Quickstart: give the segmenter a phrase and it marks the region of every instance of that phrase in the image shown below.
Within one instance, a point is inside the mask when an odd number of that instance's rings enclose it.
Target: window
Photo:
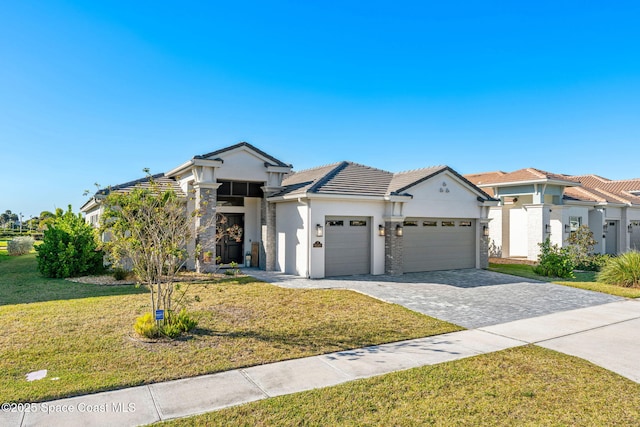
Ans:
[[[577,231],[578,229],[582,224],[582,217],[576,216],[570,216],[569,219],[570,231],[573,232]]]
[[[444,227],[451,227],[455,226],[455,221],[442,221],[441,224]]]
[[[470,227],[472,226],[472,222],[470,221],[460,221],[459,224],[460,227]]]
[[[217,196],[216,206],[244,206],[244,197],[222,196]]]
[[[423,226],[426,227],[436,227],[437,225],[437,221],[433,221],[429,220],[430,221],[423,221]]]
[[[340,220],[328,220],[327,222],[326,220],[326,225],[331,227],[336,226],[344,226],[344,221]]]
[[[255,197],[263,197],[263,193],[261,188],[263,184],[261,183],[257,183],[238,181],[228,181],[220,180],[217,182],[221,184],[217,190],[217,196],[232,196]]]
[[[418,222],[416,221],[404,221],[403,224],[403,226],[413,227],[417,227],[418,226]]]
[[[367,221],[365,220],[351,220],[350,222],[350,226],[357,226],[357,227],[361,226],[365,226],[367,225]]]

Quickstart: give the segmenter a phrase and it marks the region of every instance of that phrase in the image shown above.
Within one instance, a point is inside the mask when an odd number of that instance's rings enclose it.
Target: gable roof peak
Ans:
[[[276,166],[287,167],[291,168],[293,166],[291,164],[287,164],[272,156],[263,151],[251,144],[243,141],[233,145],[211,152],[205,154],[199,155],[194,156],[194,159],[203,159],[214,156],[240,148],[246,148],[252,151],[271,162]]]

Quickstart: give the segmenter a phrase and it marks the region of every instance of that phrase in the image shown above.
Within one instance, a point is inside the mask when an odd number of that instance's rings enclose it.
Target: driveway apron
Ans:
[[[253,269],[245,269],[245,273],[264,281],[288,288],[327,289],[350,289],[390,303],[395,303],[415,311],[471,329],[545,315],[558,312],[599,305],[624,300],[619,297],[483,270],[475,269],[453,270],[417,273],[408,273],[400,276],[382,275],[366,275],[337,277],[325,279],[308,279],[290,275]]]

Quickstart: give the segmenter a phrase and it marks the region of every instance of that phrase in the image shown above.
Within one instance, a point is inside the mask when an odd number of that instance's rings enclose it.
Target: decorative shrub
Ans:
[[[122,268],[118,267],[117,267],[113,269],[112,274],[115,280],[124,280],[128,277],[129,273],[128,271]]]
[[[98,273],[104,270],[103,263],[103,253],[97,249],[96,230],[79,214],[74,214],[69,205],[68,212],[58,211],[55,218],[45,231],[43,243],[36,248],[39,271],[46,277],[55,278],[63,278]]]
[[[134,325],[134,329],[138,334],[147,338],[155,338],[159,336],[160,332],[153,315],[150,313],[145,313],[145,314],[137,318]]]
[[[593,271],[600,271],[601,269],[612,256],[605,254],[593,254],[580,261],[580,263],[575,265],[576,270]]]
[[[611,257],[602,268],[600,272],[597,276],[597,280],[604,283],[618,285],[626,287],[640,287],[640,252],[636,251],[630,251],[615,257]]]
[[[549,277],[572,278],[574,277],[573,272],[574,266],[571,260],[568,248],[560,248],[555,244],[552,245],[548,237],[544,242],[539,244],[541,251],[540,255],[538,257],[538,265],[534,266],[533,270],[536,274]]]
[[[150,313],[146,313],[142,316],[138,317],[134,325],[134,329],[138,334],[147,338],[156,338],[161,336],[165,336],[171,338],[175,338],[186,332],[190,331],[197,326],[197,321],[189,316],[187,312],[183,309],[176,315],[172,313],[168,314],[165,319],[158,324],[155,320],[154,316]]]
[[[23,255],[29,253],[33,249],[34,245],[34,239],[31,237],[26,237],[15,237],[7,243],[7,251],[9,255]]]

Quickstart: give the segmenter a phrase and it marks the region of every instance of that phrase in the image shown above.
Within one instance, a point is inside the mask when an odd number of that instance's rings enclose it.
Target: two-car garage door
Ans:
[[[476,264],[475,223],[474,219],[418,218],[409,218],[404,222],[403,231],[403,248],[404,272],[413,272],[468,268],[475,268]]]
[[[405,272],[413,272],[468,268],[476,268],[476,225],[474,219],[420,218],[408,218],[403,225],[403,256]],[[371,273],[372,252],[371,248],[372,230],[370,217],[345,217],[338,216],[325,218],[325,277]]]

